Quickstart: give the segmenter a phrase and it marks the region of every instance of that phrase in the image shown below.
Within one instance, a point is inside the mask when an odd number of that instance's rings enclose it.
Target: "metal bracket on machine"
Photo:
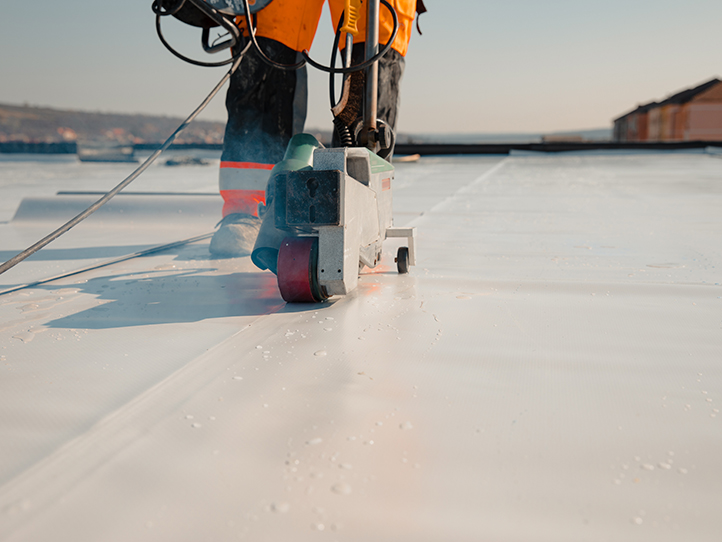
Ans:
[[[415,243],[416,227],[410,227],[406,228],[386,228],[386,238],[405,238],[407,239],[409,254],[409,265],[416,266]]]

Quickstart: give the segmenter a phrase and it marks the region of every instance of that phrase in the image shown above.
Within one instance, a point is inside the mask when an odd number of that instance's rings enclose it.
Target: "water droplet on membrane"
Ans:
[[[340,483],[335,485],[331,488],[333,492],[342,495],[349,495],[352,491],[352,489],[350,485],[345,483]]]
[[[274,503],[271,505],[271,509],[273,512],[282,513],[286,513],[290,510],[290,506],[289,503],[285,502],[281,502],[279,503]]]

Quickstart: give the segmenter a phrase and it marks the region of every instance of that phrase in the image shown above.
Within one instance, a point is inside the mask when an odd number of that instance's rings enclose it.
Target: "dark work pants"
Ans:
[[[305,120],[307,92],[305,71],[284,71],[269,66],[260,59],[252,47],[231,79],[226,101],[228,116],[225,134],[222,160],[274,163],[280,161],[290,138],[296,133],[302,132]],[[395,129],[397,122],[400,97],[400,85],[405,65],[404,57],[392,49],[379,61],[379,84],[377,117]],[[278,42],[263,38],[257,38],[265,53],[278,62],[289,64],[297,62],[298,53]],[[353,50],[354,63],[363,59],[363,44],[355,44]],[[329,112],[329,125],[331,125],[331,116]]]

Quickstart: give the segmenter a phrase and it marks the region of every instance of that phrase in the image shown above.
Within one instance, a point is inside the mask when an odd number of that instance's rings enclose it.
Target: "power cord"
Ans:
[[[92,205],[59,228],[36,243],[21,252],[0,266],[0,274],[5,272],[44,247],[68,231],[100,208],[143,173],[173,142],[179,133],[185,129],[205,108],[239,67],[243,58],[252,43],[248,42],[243,50],[236,56],[230,69],[209,94],[201,103],[166,140],[161,146],[132,173],[121,182]]]
[[[379,1],[389,10],[393,20],[393,30],[390,38],[377,54],[362,63],[348,67],[339,68],[334,66],[325,66],[313,60],[309,55],[307,49],[301,52],[303,59],[295,64],[287,64],[279,63],[271,59],[263,52],[256,39],[255,32],[250,14],[250,8],[248,0],[243,0],[246,21],[249,31],[249,35],[255,49],[264,62],[276,68],[289,71],[299,69],[307,63],[319,70],[332,74],[347,74],[363,70],[369,67],[385,55],[390,50],[398,32],[399,26],[398,17],[392,5],[385,0]]]

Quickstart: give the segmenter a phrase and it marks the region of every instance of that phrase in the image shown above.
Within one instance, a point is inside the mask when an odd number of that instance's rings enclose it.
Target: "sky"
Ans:
[[[398,131],[408,133],[501,133],[570,131],[611,126],[612,119],[641,104],[722,75],[722,3],[718,0],[495,0],[424,0],[429,11],[420,18],[421,35],[414,31],[406,61]],[[223,75],[223,69],[200,68],[183,63],[167,52],[157,38],[149,0],[35,0],[31,2],[5,2],[0,9],[0,103],[23,104],[96,111],[187,116]],[[331,128],[326,74],[310,73],[308,128]],[[216,60],[200,50],[200,30],[166,20],[168,37],[178,48],[201,59]],[[328,63],[333,37],[328,12],[324,12],[311,53],[315,59]],[[224,100],[220,94],[201,117],[210,120],[225,120]]]

